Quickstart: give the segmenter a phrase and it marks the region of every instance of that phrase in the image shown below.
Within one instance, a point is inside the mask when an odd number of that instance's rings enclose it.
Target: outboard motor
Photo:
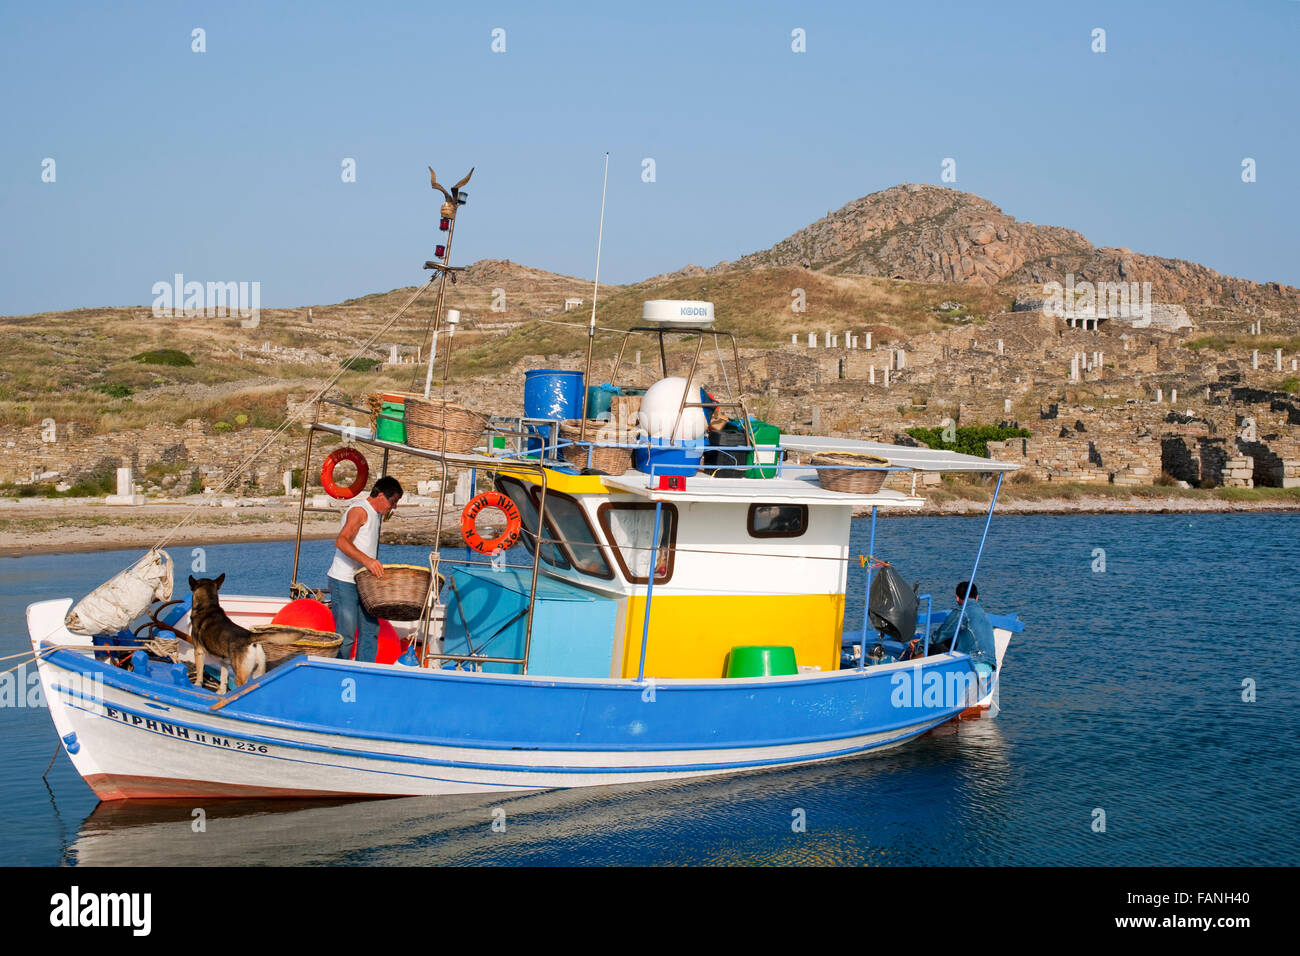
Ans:
[[[919,604],[914,586],[909,586],[893,566],[886,564],[873,576],[869,598],[869,623],[879,631],[905,644],[909,643],[915,635]]]

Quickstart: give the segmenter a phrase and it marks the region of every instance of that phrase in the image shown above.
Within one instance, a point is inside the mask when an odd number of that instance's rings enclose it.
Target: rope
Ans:
[[[420,377],[424,362],[417,362],[413,364],[413,369],[412,376],[407,390],[413,393],[416,392],[420,385]],[[429,340],[435,317],[435,310],[431,310],[429,316],[421,333],[418,347],[422,349],[424,343]]]
[[[340,368],[307,402],[300,405],[298,411],[286,418],[258,448],[245,458],[217,489],[214,494],[220,495],[290,426],[299,420],[307,408],[315,406],[326,393],[348,372],[351,361],[359,357],[393,326],[397,321],[434,282],[431,276],[381,327],[346,360],[341,364]],[[176,525],[142,556],[121,569],[119,574],[147,560],[152,553],[165,547],[188,522],[205,506],[196,505],[178,521]],[[57,625],[40,639],[45,640],[58,631],[61,625]],[[307,481],[305,474],[302,480]]]
[[[424,285],[417,289],[401,308],[341,365],[339,370],[305,403],[301,404],[296,412],[285,419],[260,446],[246,457],[215,491],[215,495],[221,494],[287,429],[301,418],[307,408],[312,407],[348,372],[351,361],[364,353],[394,324],[433,282],[431,277]],[[205,505],[195,505],[150,551],[159,550],[172,540],[182,527],[188,523]]]
[[[715,357],[724,377],[724,384],[726,385],[728,402],[733,398],[729,379],[724,362],[721,355],[718,335],[715,331],[713,338],[715,349]],[[738,368],[738,377],[741,371]],[[740,383],[738,380],[738,388]]]
[[[126,647],[75,645],[62,644],[49,646],[39,652],[33,651],[28,651],[21,655],[10,655],[5,659],[10,659],[20,656],[30,656],[30,660],[20,661],[20,663],[0,672],[0,677],[24,667],[29,663],[34,663],[51,653],[61,650],[69,650],[99,653],[132,653],[143,648],[134,646]]]

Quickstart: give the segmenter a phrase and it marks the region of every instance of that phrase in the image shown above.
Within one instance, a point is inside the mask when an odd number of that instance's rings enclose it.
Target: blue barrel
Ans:
[[[537,369],[526,372],[524,392],[524,417],[562,420],[579,418],[582,411],[582,392],[583,374],[578,371]]]
[[[524,417],[529,418],[567,420],[579,418],[582,413],[582,399],[583,374],[577,371],[537,369],[525,372],[524,401]],[[538,457],[545,439],[549,438],[549,426],[530,425],[529,430],[543,437],[528,440],[527,451],[529,457]]]

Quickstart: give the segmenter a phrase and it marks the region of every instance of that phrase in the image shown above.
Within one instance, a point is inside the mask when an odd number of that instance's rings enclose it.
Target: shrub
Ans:
[[[938,427],[930,428],[916,427],[907,429],[906,433],[913,438],[926,444],[931,448],[947,450],[988,458],[987,442],[1017,437],[1031,437],[1032,433],[1026,429],[988,425],[956,427],[955,432],[955,441],[947,442],[942,438],[944,429]]]
[[[373,371],[381,364],[379,360],[370,358],[360,357],[354,357],[340,363],[340,366],[350,371],[368,372]]]
[[[92,386],[93,390],[101,393],[113,398],[125,398],[131,396],[133,392],[132,388],[127,384],[120,382],[113,382],[109,383],[103,383]]]
[[[184,352],[174,349],[157,349],[140,353],[132,357],[134,361],[143,363],[176,367],[187,367],[195,365],[194,361]]]

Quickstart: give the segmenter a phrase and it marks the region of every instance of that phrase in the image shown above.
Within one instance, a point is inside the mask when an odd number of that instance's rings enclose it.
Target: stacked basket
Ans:
[[[405,402],[405,419],[407,444],[418,449],[464,454],[472,452],[481,442],[489,421],[487,417],[455,403],[409,396]]]
[[[858,494],[872,494],[880,490],[888,474],[884,469],[890,466],[890,461],[877,456],[859,453],[837,453],[818,453],[811,458],[811,464],[817,468],[819,484],[825,489],[840,492]]]
[[[584,442],[590,443],[590,464],[588,458],[588,444],[576,444],[582,432],[582,420],[564,420],[559,427],[559,437],[564,443],[559,452],[571,465],[580,470],[591,468],[609,475],[622,475],[632,467],[632,450],[628,448],[612,447],[603,447],[600,443],[630,444],[630,431],[609,420],[587,419]]]
[[[269,624],[255,626],[250,629],[255,641],[261,644],[269,666],[299,654],[329,658],[336,657],[343,642],[342,636],[337,633],[318,630],[302,626]],[[296,638],[290,643],[280,643],[289,638]]]

